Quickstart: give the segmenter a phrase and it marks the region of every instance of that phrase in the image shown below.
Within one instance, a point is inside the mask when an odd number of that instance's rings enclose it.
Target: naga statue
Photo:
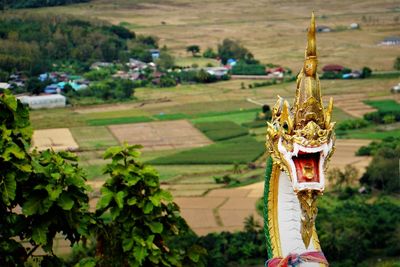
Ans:
[[[270,156],[267,163],[264,194],[264,229],[266,237],[269,260],[265,263],[265,267],[304,266],[327,266],[328,263],[321,249],[315,227],[315,221],[317,214],[317,198],[324,193],[325,181],[324,175],[329,159],[333,153],[335,140],[334,129],[335,123],[331,122],[333,103],[332,97],[325,109],[321,97],[320,82],[317,73],[317,63],[315,19],[313,12],[308,32],[308,38],[304,65],[297,78],[297,87],[292,108],[287,101],[278,96],[278,100],[272,110],[272,119],[267,125],[266,145]]]

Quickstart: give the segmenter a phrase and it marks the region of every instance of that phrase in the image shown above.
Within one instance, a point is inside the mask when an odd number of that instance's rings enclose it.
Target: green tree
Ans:
[[[362,69],[361,78],[367,78],[371,76],[372,74],[372,70],[368,67],[363,67]]]
[[[187,52],[191,52],[193,57],[195,57],[199,52],[200,54],[200,49],[199,45],[189,45],[191,46],[187,46],[186,49]]]
[[[348,187],[354,185],[354,184],[356,180],[359,176],[358,170],[354,167],[353,166],[349,164],[345,166],[344,171],[339,168],[334,168],[329,171],[327,177],[328,175],[328,180],[333,182],[334,188],[340,190],[344,187],[342,186],[346,186]]]
[[[0,266],[22,266],[37,248],[42,248],[47,255],[42,260],[47,261],[59,261],[52,251],[53,239],[57,233],[63,234],[72,243],[79,241],[82,236],[88,234],[88,228],[92,221],[88,211],[88,197],[83,172],[77,165],[75,156],[67,152],[56,153],[52,151],[37,152],[29,153],[32,130],[30,126],[28,109],[7,91],[0,95],[0,135],[2,136],[0,144],[0,192],[1,196],[0,203]],[[17,212],[17,207],[22,207],[21,212]],[[22,242],[27,244],[26,248],[22,247]]]
[[[400,150],[400,146],[397,142],[397,146],[393,148],[386,146],[379,148],[375,153],[373,159],[369,165],[366,171],[361,178],[360,182],[368,186],[391,193],[394,192],[399,192],[400,188],[400,176],[399,172]]]
[[[396,57],[396,58],[394,62],[394,65],[393,66],[395,70],[400,70],[400,56]]]
[[[43,83],[35,77],[30,77],[32,78],[29,78],[25,86],[26,86],[26,91],[31,93],[32,94],[38,95],[43,92],[44,88],[46,84],[47,83]]]
[[[243,60],[245,63],[250,64],[254,64],[258,63],[258,61],[254,59],[253,55],[250,51],[237,41],[229,39],[224,39],[222,43],[218,45],[218,54],[223,64],[226,64],[228,59],[232,58],[238,60]]]
[[[164,51],[161,51],[159,59],[156,60],[157,68],[161,70],[165,70],[170,69],[175,66],[175,60],[173,56],[168,53]]]
[[[207,48],[203,53],[203,57],[206,58],[217,58],[218,56],[218,54],[211,48]]]
[[[106,219],[98,231],[96,256],[101,258],[98,266],[124,266],[128,265],[133,266],[203,266],[200,257],[204,252],[202,248],[196,245],[184,248],[177,249],[173,247],[173,237],[187,233],[189,229],[186,223],[179,215],[179,208],[173,201],[170,193],[160,188],[158,175],[152,167],[145,165],[138,161],[140,146],[133,146],[125,145],[121,147],[112,147],[105,152],[104,159],[112,159],[111,163],[107,164],[105,171],[110,177],[101,189],[101,197],[97,205],[96,215]]]

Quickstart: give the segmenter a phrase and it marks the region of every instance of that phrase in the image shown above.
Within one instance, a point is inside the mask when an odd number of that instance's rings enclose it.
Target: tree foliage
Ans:
[[[227,63],[228,59],[233,58],[231,59],[241,60],[248,64],[254,64],[259,62],[255,60],[253,55],[250,51],[237,41],[229,39],[224,39],[222,43],[218,45],[218,54],[223,64]]]
[[[382,190],[391,193],[400,192],[400,181],[399,179],[400,175],[399,171],[400,151],[400,146],[398,142],[396,147],[392,148],[388,146],[384,146],[376,151],[374,155],[373,159],[367,168],[360,181],[361,183],[376,189]]]
[[[393,68],[396,70],[400,70],[400,56],[396,57],[396,58],[394,62]]]
[[[202,257],[205,253],[204,249],[193,243],[185,247],[175,244],[174,237],[190,233],[190,229],[180,215],[178,206],[172,202],[172,195],[164,190],[160,189],[159,178],[154,169],[139,162],[138,146],[113,147],[106,151],[104,158],[113,160],[107,166],[105,172],[111,176],[101,189],[101,196],[95,214],[89,211],[89,188],[86,184],[85,174],[79,166],[76,155],[69,152],[55,152],[51,150],[29,152],[32,133],[29,122],[28,110],[7,91],[0,95],[0,170],[0,176],[0,266],[22,266],[37,249],[41,248],[46,255],[41,258],[41,266],[63,265],[63,261],[53,254],[53,240],[57,234],[61,234],[72,244],[78,243],[82,238],[95,239],[96,257],[81,258],[77,266],[172,266],[203,266]]]
[[[70,96],[75,97],[88,97],[93,96],[100,99],[105,100],[111,100],[115,99],[120,100],[127,100],[132,99],[134,92],[134,88],[139,86],[142,82],[135,82],[130,80],[120,79],[105,79],[105,80],[94,82],[87,88],[75,92]]]
[[[189,45],[191,46],[187,46],[186,49],[187,52],[191,52],[193,57],[197,55],[199,52],[200,54],[200,46],[198,45]]]
[[[74,17],[65,15],[59,15],[55,16],[51,15],[23,14],[18,15],[13,14],[11,15],[5,15],[0,18],[0,69],[7,72],[24,71],[32,74],[36,74],[50,69],[53,63],[60,61],[77,61],[87,66],[95,61],[111,61],[119,59],[123,56],[122,51],[127,50],[127,40],[134,39],[136,35],[122,26],[112,25],[99,21],[89,21]]]
[[[79,241],[82,236],[87,234],[88,228],[92,221],[87,211],[88,207],[87,188],[82,171],[76,164],[76,157],[66,152],[56,153],[52,151],[37,152],[29,153],[32,131],[30,127],[28,110],[7,91],[0,96],[0,133],[2,137],[0,145],[1,170],[0,175],[0,192],[2,196],[0,203],[0,266],[7,266],[21,265],[39,246],[48,254],[48,258],[53,258],[52,246],[55,235],[62,232],[71,243]],[[30,246],[26,250],[19,241],[29,242]],[[16,207],[22,207],[20,213]]]
[[[50,6],[55,6],[72,4],[77,3],[89,2],[91,0],[49,0],[45,1],[41,0],[4,0],[3,3],[3,9],[7,7],[14,8],[36,8]]]
[[[123,266],[127,265],[132,266],[202,266],[200,255],[205,252],[198,246],[194,245],[185,248],[175,249],[171,243],[174,236],[183,235],[189,231],[185,221],[179,215],[179,208],[173,201],[170,193],[160,188],[158,175],[152,167],[142,164],[138,160],[140,146],[130,146],[126,145],[122,147],[114,147],[107,150],[104,155],[104,159],[112,159],[111,163],[106,166],[105,171],[110,177],[101,189],[101,197],[98,203],[96,212],[97,216],[110,218],[109,222],[105,221],[99,235],[96,254],[103,256],[99,266],[108,266],[112,265]]]
[[[400,254],[400,247],[396,238],[396,232],[399,228],[400,206],[388,199],[383,197],[372,203],[368,199],[353,195],[346,199],[341,199],[339,202],[334,196],[324,196],[325,201],[319,205],[319,210],[316,224],[322,248],[328,260],[336,266],[346,263],[349,264],[344,266],[355,266],[370,256],[372,251],[381,256],[392,256]]]

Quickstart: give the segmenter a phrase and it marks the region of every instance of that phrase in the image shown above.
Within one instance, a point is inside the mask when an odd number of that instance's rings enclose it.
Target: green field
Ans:
[[[231,171],[233,166],[229,164],[225,165],[221,164],[216,165],[154,165],[155,169],[160,173],[160,180],[164,181],[184,183],[213,183],[212,175],[214,175],[223,172]],[[200,181],[199,177],[206,177]]]
[[[88,120],[87,123],[88,125],[93,126],[102,126],[106,125],[123,124],[133,123],[148,122],[153,121],[152,119],[148,117],[144,117],[140,116],[141,117],[130,117],[112,118],[96,119]]]
[[[104,149],[111,146],[115,146],[119,144],[110,131],[106,127],[102,126],[98,126],[94,127],[79,127],[69,128],[74,138],[77,142],[81,150],[91,150]]]
[[[263,143],[256,141],[253,137],[247,136],[240,137],[220,142],[208,146],[185,151],[174,154],[167,157],[161,157],[148,162],[155,165],[188,164],[224,164],[243,163],[245,164],[253,161],[263,154],[265,150]]]
[[[382,112],[400,111],[400,104],[394,100],[390,99],[386,100],[369,100],[363,101],[367,104],[377,109]]]
[[[248,134],[248,130],[231,121],[217,121],[215,122],[206,122],[196,123],[195,126],[197,128],[201,131],[209,138],[214,141],[220,141],[237,137],[241,136],[246,135]]]
[[[337,137],[343,139],[383,139],[387,137],[398,136],[400,136],[400,129],[393,130],[387,131],[377,131],[375,127],[368,127],[370,128],[366,128],[357,130],[348,131],[344,134]]]

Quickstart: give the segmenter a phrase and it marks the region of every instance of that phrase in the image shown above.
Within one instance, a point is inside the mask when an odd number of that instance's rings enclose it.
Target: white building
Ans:
[[[11,84],[3,82],[0,82],[0,89],[9,89],[11,86]]]
[[[59,94],[54,94],[52,95],[31,96],[24,96],[18,97],[23,104],[27,104],[31,109],[52,108],[65,107],[66,105],[66,97],[63,96]]]

